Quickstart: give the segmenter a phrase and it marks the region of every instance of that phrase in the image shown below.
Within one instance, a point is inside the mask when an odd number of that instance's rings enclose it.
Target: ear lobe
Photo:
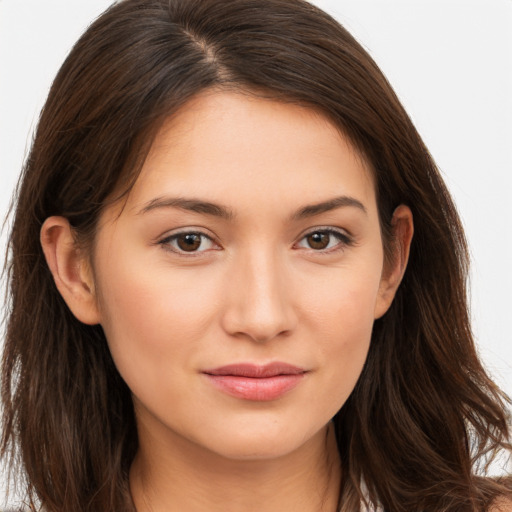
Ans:
[[[393,238],[392,242],[393,248],[392,261],[385,265],[378,293],[374,315],[375,319],[379,318],[385,314],[389,308],[393,300],[405,272],[409,256],[411,243],[414,231],[413,218],[410,208],[404,205],[400,205],[394,211],[392,220]]]
[[[41,229],[40,240],[46,260],[58,290],[70,309],[77,319],[86,324],[93,325],[100,323],[100,317],[96,301],[93,278],[90,266],[78,249],[73,234],[73,230],[66,218],[54,216],[46,219]]]

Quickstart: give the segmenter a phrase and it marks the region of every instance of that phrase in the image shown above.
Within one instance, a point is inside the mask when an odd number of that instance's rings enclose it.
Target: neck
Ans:
[[[130,486],[137,512],[229,512],[241,511],[250,512],[281,512],[288,509],[297,512],[336,512],[341,471],[333,428],[330,424],[294,452],[275,459],[255,460],[231,460],[196,446],[184,439],[165,450],[161,443],[152,442],[139,432],[140,446],[130,472]]]

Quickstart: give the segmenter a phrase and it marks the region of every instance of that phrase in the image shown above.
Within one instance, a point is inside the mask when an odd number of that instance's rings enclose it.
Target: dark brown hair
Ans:
[[[504,484],[479,477],[478,471],[499,449],[510,450],[505,404],[509,401],[488,377],[477,356],[470,329],[466,300],[467,250],[462,227],[451,198],[425,146],[380,70],[352,36],[328,15],[302,0],[125,0],[112,5],[82,36],[60,69],[40,117],[37,132],[19,183],[7,265],[9,296],[2,374],[3,430],[1,450],[26,476],[29,503],[50,512],[119,512],[133,510],[128,483],[128,471],[138,445],[130,392],[113,365],[101,326],[85,326],[72,315],[57,290],[38,241],[43,220],[52,215],[65,216],[74,228],[79,245],[93,241],[97,218],[122,184],[126,191],[134,181],[160,122],[198,93],[209,88],[227,88],[312,107],[334,121],[372,165],[384,242],[389,254],[392,212],[398,204],[407,204],[414,214],[415,232],[408,269],[390,311],[375,323],[368,359],[354,391],[334,419],[342,466],[341,511],[359,512],[361,500],[382,506],[385,511],[485,511],[496,496],[507,492]]]

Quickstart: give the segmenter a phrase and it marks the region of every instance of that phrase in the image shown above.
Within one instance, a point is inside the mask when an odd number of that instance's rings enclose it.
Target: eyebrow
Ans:
[[[158,197],[148,202],[138,213],[142,214],[158,208],[177,208],[198,213],[205,214],[230,220],[235,216],[230,209],[221,205],[202,200],[177,197]]]
[[[158,197],[148,202],[139,212],[140,215],[159,208],[177,208],[202,214],[205,214],[229,220],[233,219],[235,215],[228,207],[199,199],[176,197]],[[299,220],[311,217],[333,210],[344,207],[354,207],[367,214],[365,206],[358,199],[344,195],[318,203],[304,206],[291,215],[291,220]]]
[[[299,220],[311,217],[333,210],[344,207],[354,207],[367,214],[367,211],[363,203],[355,198],[344,195],[322,202],[305,206],[292,215],[292,220]]]

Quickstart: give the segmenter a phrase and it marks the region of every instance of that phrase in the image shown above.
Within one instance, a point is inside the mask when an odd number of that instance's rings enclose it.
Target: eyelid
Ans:
[[[222,248],[214,236],[205,232],[206,231],[202,228],[191,226],[178,229],[167,233],[157,239],[156,244],[162,246],[162,248],[179,256],[190,257],[195,257],[203,255],[203,254],[212,250],[220,250]],[[192,251],[188,252],[174,248],[170,245],[170,242],[177,239],[181,235],[185,235],[187,234],[192,234],[200,236],[209,240],[216,247],[198,251]]]
[[[296,243],[295,241],[294,247],[308,236],[314,233],[325,233],[336,236],[340,242],[334,246],[328,249],[322,249],[304,248],[304,249],[317,254],[328,254],[342,250],[347,247],[354,245],[354,236],[344,229],[338,228],[331,226],[318,226],[309,229],[301,234]]]

